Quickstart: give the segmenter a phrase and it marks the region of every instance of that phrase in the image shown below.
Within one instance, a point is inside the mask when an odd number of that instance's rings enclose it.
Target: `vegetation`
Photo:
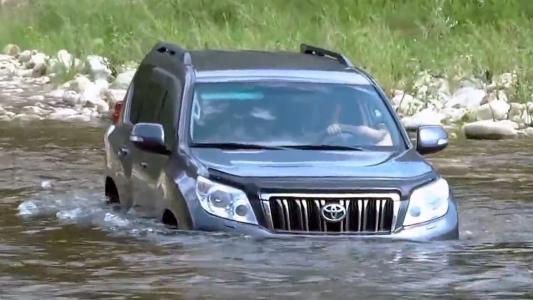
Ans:
[[[286,0],[77,0],[31,0],[26,4],[16,8],[7,6],[0,8],[0,44],[16,43],[25,48],[35,48],[51,53],[64,48],[80,56],[92,53],[106,56],[116,63],[139,59],[158,40],[169,40],[188,48],[236,48],[296,50],[301,41],[342,51],[355,63],[367,69],[387,88],[407,86],[418,71],[427,69],[434,73],[450,76],[497,74],[514,70],[518,73],[522,84],[520,93],[528,94],[530,89],[524,90],[524,86],[531,86],[533,79],[533,6],[529,0]]]

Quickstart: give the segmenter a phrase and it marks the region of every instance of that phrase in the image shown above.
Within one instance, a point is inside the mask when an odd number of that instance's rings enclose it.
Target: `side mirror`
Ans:
[[[444,128],[440,126],[436,125],[430,125],[426,126],[420,126],[417,130],[417,137],[416,150],[421,154],[428,154],[437,152],[447,147],[448,143],[448,135]]]
[[[165,145],[164,130],[161,124],[151,123],[138,123],[134,125],[131,133],[129,139],[134,145],[143,150],[156,153],[163,154],[168,154],[169,152]]]

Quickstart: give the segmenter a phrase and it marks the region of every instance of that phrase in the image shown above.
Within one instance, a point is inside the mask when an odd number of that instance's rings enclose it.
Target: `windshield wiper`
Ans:
[[[338,150],[357,151],[365,151],[366,149],[361,147],[353,146],[338,145],[320,144],[304,144],[300,145],[287,145],[279,146],[285,148],[290,148],[306,150]]]
[[[274,150],[279,150],[284,148],[285,147],[272,146],[268,145],[256,144],[243,143],[227,142],[213,142],[209,143],[195,143],[191,145],[191,147],[206,148],[213,148],[233,150],[244,149],[253,149]]]

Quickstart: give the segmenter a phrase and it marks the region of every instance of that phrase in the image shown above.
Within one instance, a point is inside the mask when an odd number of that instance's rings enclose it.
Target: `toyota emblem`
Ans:
[[[322,207],[321,212],[322,217],[327,221],[330,222],[339,222],[343,220],[346,216],[346,211],[345,207],[339,204],[333,203],[326,205]]]

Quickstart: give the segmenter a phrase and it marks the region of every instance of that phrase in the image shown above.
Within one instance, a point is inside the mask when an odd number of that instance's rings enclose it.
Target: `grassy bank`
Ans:
[[[429,69],[436,73],[448,75],[499,73],[516,70],[522,82],[533,84],[533,6],[530,0],[426,0],[382,1],[314,0],[164,0],[30,0],[29,4],[16,8],[2,7],[0,13],[0,46],[12,41],[26,48],[37,48],[50,53],[65,48],[79,55],[95,53],[109,57],[114,63],[137,59],[159,39],[174,41],[188,48],[239,48],[296,50],[300,41],[332,48],[346,53],[354,62],[370,71],[388,88],[408,85],[418,70]]]

